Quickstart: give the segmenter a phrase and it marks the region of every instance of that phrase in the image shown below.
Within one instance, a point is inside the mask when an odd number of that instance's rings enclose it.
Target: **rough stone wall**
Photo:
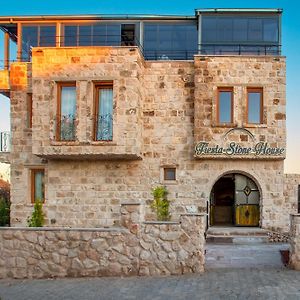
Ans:
[[[224,140],[224,134],[231,128],[244,128],[250,130],[254,136],[256,142],[266,142],[273,147],[286,148],[286,110],[285,85],[286,74],[285,57],[278,58],[261,56],[253,56],[249,57],[245,56],[215,56],[211,57],[195,56],[195,130],[194,134],[195,138],[195,144],[201,141],[213,142],[222,144]],[[227,125],[222,125],[217,122],[217,92],[219,87],[233,87],[233,124]],[[263,124],[247,124],[247,89],[253,87],[263,89]],[[250,137],[238,131],[229,135],[230,140],[236,142],[245,147],[249,146],[250,141]],[[220,158],[229,158],[225,154],[217,156]],[[281,159],[285,158],[285,153],[277,157]],[[265,155],[260,158],[266,160],[269,157]],[[248,156],[242,156],[244,160]]]
[[[33,101],[33,154],[54,158],[60,157],[67,158],[94,158],[107,160],[116,158],[129,159],[136,159],[141,157],[141,144],[142,126],[141,121],[142,89],[141,82],[143,63],[140,53],[136,47],[76,47],[71,49],[59,48],[37,48],[33,50],[32,59]],[[76,142],[58,142],[56,135],[57,100],[58,82],[76,82],[77,103],[76,124]],[[94,129],[94,84],[106,81],[113,81],[113,138],[112,142],[93,141]]]
[[[7,70],[1,70],[0,73],[0,90],[3,91],[8,91],[10,87],[9,80],[9,71]]]
[[[284,177],[284,189],[285,203],[284,207],[288,214],[294,214],[298,212],[298,187],[300,184],[300,174],[285,174]]]
[[[90,229],[42,228],[38,229],[26,228],[1,228],[0,233],[0,278],[40,278],[63,277],[101,276],[162,275],[193,273],[199,273],[204,271],[204,243],[205,217],[198,215],[188,215],[182,216],[181,223],[170,223],[144,224],[141,220],[140,205],[128,204],[122,206],[121,212],[123,228]]]
[[[32,80],[31,63],[26,63],[16,62],[11,64],[10,71],[10,80],[11,126],[11,153],[10,157],[11,167],[11,225],[21,224],[25,226],[27,217],[32,211],[32,206],[30,196],[30,168],[38,166],[44,165],[41,159],[32,154],[32,130],[29,126],[29,119],[27,97],[33,91],[31,86]]]
[[[236,126],[246,126],[258,141],[263,140],[275,146],[285,147],[285,80],[284,57],[276,61],[271,57],[203,57],[196,57],[195,61],[144,61],[137,48],[93,48],[83,47],[79,48],[38,48],[33,51],[33,151],[31,147],[31,130],[26,128],[26,93],[31,91],[31,82],[26,79],[26,86],[20,89],[16,82],[11,94],[13,138],[12,163],[12,226],[24,226],[32,208],[30,201],[30,168],[45,165],[45,200],[46,225],[51,226],[94,227],[109,226],[120,223],[119,205],[124,201],[136,201],[146,206],[146,219],[152,221],[155,217],[147,204],[152,199],[151,188],[160,184],[166,184],[171,202],[172,220],[179,220],[180,214],[187,213],[187,206],[194,206],[197,212],[205,212],[213,185],[222,175],[235,172],[249,176],[258,184],[261,194],[261,226],[273,230],[288,231],[292,199],[285,198],[284,189],[283,160],[194,159],[194,144],[204,139],[218,141],[229,128],[219,127],[213,124],[217,86],[234,86]],[[77,142],[62,145],[54,140],[54,132],[56,105],[56,81],[77,81],[78,97],[78,107]],[[92,120],[93,81],[114,80],[114,143],[91,143]],[[248,127],[244,122],[245,104],[243,100],[247,86],[264,86],[265,126]],[[163,167],[176,167],[176,181],[163,181]],[[29,77],[19,69],[12,77]],[[231,134],[230,139],[241,141],[240,135]],[[46,159],[42,160],[31,153],[39,154]],[[18,63],[22,67],[30,64]]]
[[[290,246],[291,244],[290,253],[290,259],[289,263],[291,268],[295,269],[300,271],[300,214],[293,214],[295,215],[291,215],[291,221],[290,240]]]

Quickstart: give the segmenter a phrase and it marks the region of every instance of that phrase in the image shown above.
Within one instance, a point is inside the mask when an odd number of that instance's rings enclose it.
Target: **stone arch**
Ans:
[[[213,178],[209,184],[208,196],[209,198],[212,189],[215,184],[218,180],[226,175],[231,174],[240,174],[248,177],[254,181],[257,186],[259,190],[261,200],[263,199],[264,195],[264,190],[265,190],[262,185],[263,181],[262,180],[258,180],[259,176],[251,174],[247,169],[247,171],[239,169],[232,169],[223,172],[214,179]]]
[[[252,174],[247,171],[239,169],[232,169],[224,171],[212,180],[209,185],[208,202],[208,214],[209,212],[208,224],[217,225],[222,223],[216,223],[212,220],[217,220],[217,215],[222,216],[228,216],[232,214],[232,218],[227,219],[230,224],[241,226],[262,226],[262,209],[263,205],[262,204],[264,192],[263,193],[262,181],[256,176]],[[242,175],[252,180],[256,186],[258,193],[258,203],[255,208],[252,204],[248,204],[248,195],[244,204],[236,204],[235,196],[237,191],[234,187],[227,187],[227,192],[232,191],[230,198],[230,204],[222,204],[224,200],[215,195],[216,189],[220,189],[220,180],[225,180],[226,175]],[[223,214],[223,209],[227,207],[233,207],[230,209],[232,213],[228,212]],[[250,220],[247,215],[245,220],[244,213],[249,215],[250,211]],[[257,216],[253,218],[257,221],[251,221],[251,216]],[[224,221],[223,217],[219,218],[219,222]],[[220,190],[222,191],[227,184]],[[221,205],[231,205],[229,206],[223,206]],[[244,210],[243,214],[240,212]],[[242,221],[242,216],[244,216]]]

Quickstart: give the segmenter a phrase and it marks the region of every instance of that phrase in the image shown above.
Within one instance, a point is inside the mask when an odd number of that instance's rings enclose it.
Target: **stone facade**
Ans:
[[[260,227],[287,232],[289,228],[289,214],[296,212],[295,200],[288,196],[285,183],[289,181],[283,170],[284,153],[276,156],[246,157],[209,157],[201,158],[195,157],[194,146],[201,141],[221,143],[229,129],[215,123],[216,109],[216,88],[230,86],[234,88],[234,123],[232,128],[244,128],[252,134],[256,142],[266,142],[273,147],[286,148],[285,109],[285,58],[269,56],[195,56],[194,61],[145,61],[137,47],[77,47],[73,48],[37,48],[33,50],[32,63],[13,63],[11,71],[12,136],[12,194],[11,221],[13,226],[24,226],[32,210],[30,198],[30,169],[37,167],[45,167],[45,208],[47,226],[96,227],[118,225],[120,220],[119,205],[124,201],[137,201],[146,207],[146,221],[155,219],[148,205],[152,198],[151,189],[160,184],[166,185],[169,192],[172,220],[176,220],[191,207],[200,213],[206,211],[213,185],[223,175],[231,173],[241,173],[254,180],[260,190]],[[71,143],[55,142],[55,132],[57,93],[56,83],[63,81],[76,81],[77,95],[77,118],[76,141]],[[114,117],[113,142],[92,142],[93,121],[93,86],[95,82],[113,80]],[[247,87],[262,87],[264,100],[264,124],[255,126],[245,123],[245,100]],[[26,124],[28,117],[26,99],[28,92],[33,94],[33,126],[31,131]],[[250,142],[249,137],[236,129],[227,138],[245,145]],[[164,167],[176,167],[176,181],[164,181],[163,176]]]
[[[123,227],[91,229],[43,228],[1,228],[0,233],[0,278],[36,278],[98,276],[163,275],[194,273],[199,273],[204,271],[204,245],[205,217],[201,215],[182,215],[180,223],[172,222],[166,222],[146,223],[142,222],[141,206],[137,204],[126,204],[121,206],[121,222]]]
[[[290,267],[292,268],[300,271],[300,214],[293,214],[295,215],[291,215],[291,222],[290,241],[291,246],[290,253]]]

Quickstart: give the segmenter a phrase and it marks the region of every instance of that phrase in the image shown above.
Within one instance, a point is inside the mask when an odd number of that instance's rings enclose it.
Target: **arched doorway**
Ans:
[[[210,197],[210,208],[209,219],[211,226],[259,226],[260,216],[260,193],[257,185],[252,179],[244,175],[235,173],[223,175],[215,184],[212,189]]]

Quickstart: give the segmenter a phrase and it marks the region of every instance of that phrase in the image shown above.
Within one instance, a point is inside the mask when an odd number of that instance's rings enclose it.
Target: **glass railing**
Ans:
[[[0,152],[10,152],[11,146],[11,133],[7,131],[3,132],[0,132]]]

